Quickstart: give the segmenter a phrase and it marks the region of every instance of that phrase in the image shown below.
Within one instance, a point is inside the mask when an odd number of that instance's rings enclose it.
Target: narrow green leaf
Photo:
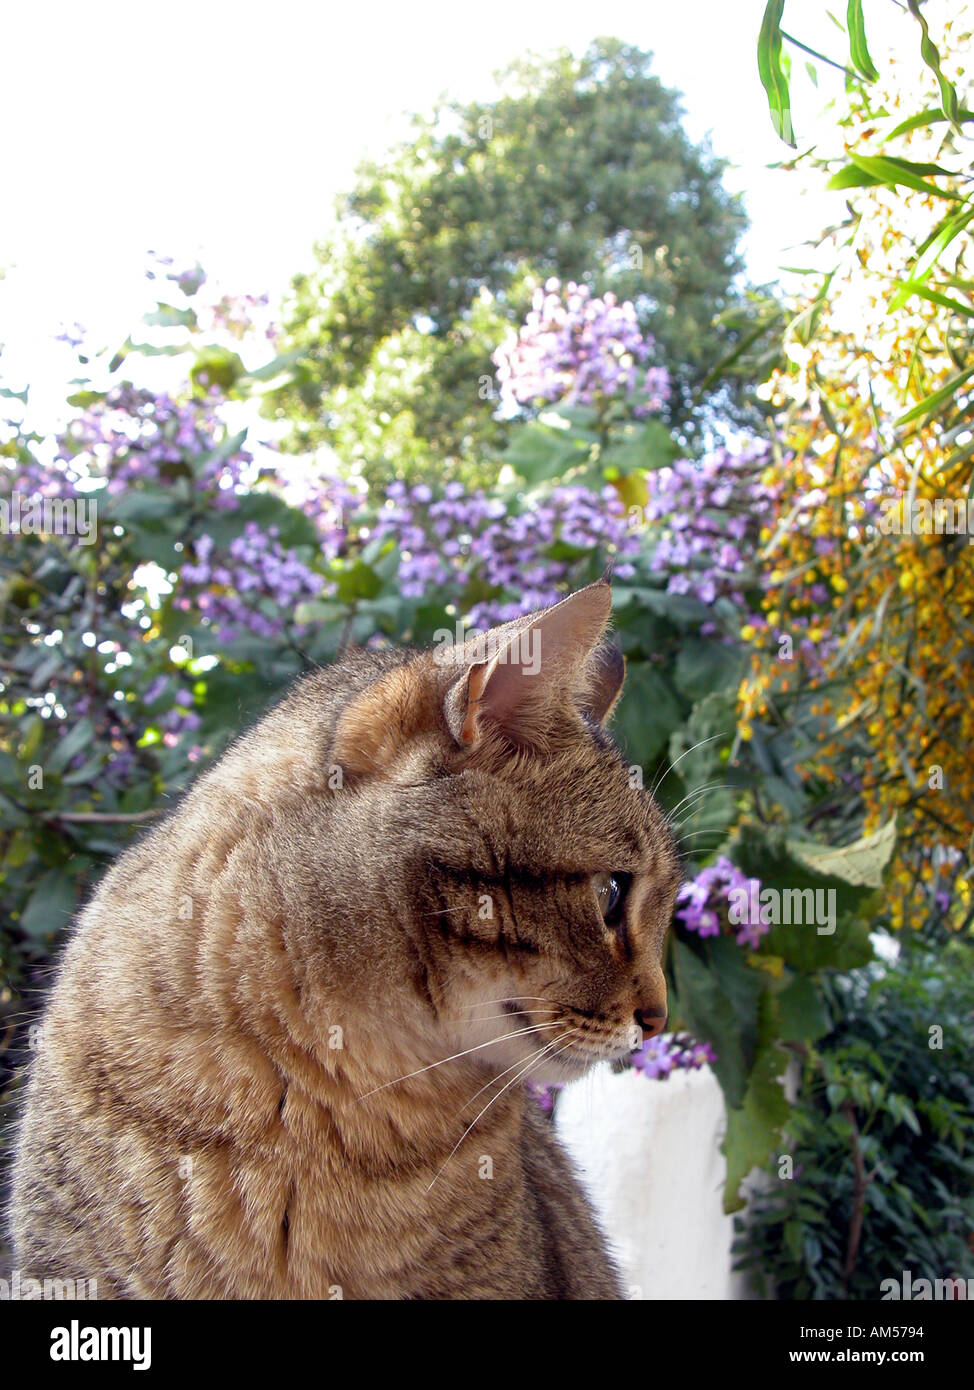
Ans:
[[[847,13],[847,24],[850,47],[850,57],[853,65],[868,82],[876,81],[879,75],[868,51],[861,0],[848,0]]]
[[[948,471],[971,458],[974,454],[974,437],[958,449],[954,451],[944,460],[940,471]]]
[[[909,279],[914,282],[923,282],[946,248],[968,225],[974,217],[974,205],[968,205],[963,210],[950,213],[921,245],[918,256]]]
[[[887,156],[863,156],[851,153],[852,162],[865,173],[875,177],[884,185],[892,187],[899,185],[905,186],[926,194],[959,201],[960,195],[952,190],[942,189],[919,175],[909,161]],[[945,174],[949,171],[940,170],[938,166],[934,166],[927,172],[937,171]]]
[[[784,7],[784,0],[768,0],[762,22],[757,48],[759,75],[767,95],[772,122],[779,137],[792,148],[796,148],[791,118],[789,85],[782,62],[782,37],[780,23]]]
[[[830,190],[841,190],[853,187],[864,187],[880,185],[883,181],[877,176],[868,174],[855,165],[848,165],[830,178],[825,186]]]
[[[894,312],[900,308],[914,295],[918,296],[965,317],[974,318],[974,308],[965,305],[921,283],[911,280],[900,283],[896,293],[887,305],[890,312]]]
[[[954,398],[959,388],[974,375],[974,365],[958,375],[952,378],[940,388],[920,402],[895,421],[896,426],[901,427],[912,423],[928,414],[934,412]]]
[[[929,30],[926,20],[921,11],[922,0],[908,0],[908,8],[920,24],[922,32],[921,43],[921,55],[925,63],[935,75],[941,92],[942,108],[948,121],[959,133],[960,123],[960,106],[955,89],[942,71],[939,52],[929,36]]]
[[[898,124],[886,137],[890,141],[916,129],[949,120],[941,108],[937,107],[920,112]],[[974,120],[974,112],[966,108],[960,108],[957,114],[959,124]]]

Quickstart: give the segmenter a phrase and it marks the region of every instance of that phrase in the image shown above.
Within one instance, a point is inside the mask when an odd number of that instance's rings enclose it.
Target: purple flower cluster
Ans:
[[[502,400],[514,406],[564,400],[568,404],[595,404],[640,389],[644,398],[633,403],[633,412],[638,418],[663,409],[669,397],[670,385],[666,369],[658,365],[642,370],[654,349],[654,339],[642,332],[632,302],[619,303],[611,290],[601,298],[592,297],[589,287],[571,282],[562,289],[559,279],[551,278],[533,296],[532,308],[520,330],[499,347],[492,357],[498,370]]]
[[[185,689],[180,689],[175,692],[173,705],[157,720],[163,730],[163,744],[168,747],[173,747],[180,743],[184,734],[194,733],[200,728],[201,720],[194,707],[195,703],[192,693]],[[160,675],[148,685],[142,697],[144,705],[150,706],[156,702],[169,685],[169,678],[165,675]]]
[[[323,471],[297,485],[284,488],[285,500],[302,511],[313,523],[318,535],[321,552],[328,561],[345,553],[353,533],[353,526],[359,519],[366,502],[365,494],[334,472]]]
[[[122,382],[75,419],[60,438],[57,459],[78,474],[107,478],[107,494],[118,495],[138,483],[160,484],[169,481],[177,469],[189,464],[199,487],[213,491],[213,504],[227,510],[238,506],[234,490],[253,457],[242,448],[225,456],[219,447],[226,435],[217,414],[220,398],[218,391],[180,401],[164,392],[158,394]]]
[[[226,294],[209,307],[209,325],[212,329],[224,331],[237,340],[243,340],[256,329],[258,319],[266,319],[270,296],[264,294],[260,296]],[[262,329],[265,338],[273,341],[278,335],[278,329],[274,324],[264,323]]]
[[[218,639],[229,642],[247,634],[273,639],[283,633],[290,613],[300,601],[319,596],[325,587],[323,576],[300,560],[295,552],[281,547],[277,526],[264,531],[253,522],[247,522],[243,534],[232,540],[225,552],[217,549],[210,536],[202,535],[195,543],[195,560],[180,569],[180,584],[197,589],[193,601],[186,595],[176,601],[184,610],[194,606],[213,624]]]
[[[678,894],[676,916],[685,929],[703,938],[719,936],[726,924],[729,931],[736,931],[737,944],[756,950],[761,938],[770,930],[766,911],[759,906],[761,887],[759,880],[748,877],[723,855],[706,867],[693,879],[683,885]],[[745,909],[735,914],[740,920],[730,921],[729,912],[735,903]]]
[[[742,451],[717,450],[700,463],[684,459],[648,475],[649,497],[643,513],[647,523],[656,523],[663,529],[650,562],[650,569],[668,574],[667,592],[690,596],[709,606],[721,598],[728,598],[743,612],[747,610],[743,589],[757,583],[758,575],[754,564],[760,530],[771,518],[778,491],[760,480],[768,461],[767,446],[757,443]],[[760,615],[750,615],[748,620],[762,622]]]
[[[76,468],[59,460],[43,463],[31,458],[18,461],[15,469],[0,464],[0,495],[7,497],[17,491],[24,496],[46,498],[73,498],[78,495],[76,486],[82,475]]]
[[[647,1040],[631,1059],[631,1066],[649,1079],[665,1079],[675,1070],[698,1070],[705,1065],[711,1065],[718,1060],[710,1044],[698,1042],[684,1034],[667,1035],[663,1034]]]
[[[569,576],[573,563],[594,550],[615,562],[615,573],[622,579],[634,573],[630,560],[641,548],[640,538],[627,527],[625,510],[615,490],[608,486],[598,493],[582,486],[559,486],[522,513],[508,508],[502,500],[488,497],[482,490],[470,493],[453,481],[439,498],[423,483],[408,490],[402,482],[390,485],[373,534],[393,537],[400,549],[399,586],[404,597],[420,597],[434,587],[448,585],[461,596],[471,577],[493,588],[518,591],[516,602],[497,598],[475,604],[469,619],[477,627],[503,622],[556,601],[562,596],[558,586]]]

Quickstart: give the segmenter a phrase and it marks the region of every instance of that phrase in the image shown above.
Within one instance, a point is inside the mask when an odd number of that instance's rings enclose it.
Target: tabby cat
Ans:
[[[18,1137],[9,1226],[22,1278],[96,1278],[100,1298],[617,1299],[624,1292],[592,1213],[547,1120],[523,1083],[571,1081],[600,1060],[620,1058],[665,1022],[662,945],[679,883],[678,856],[660,810],[628,769],[603,726],[623,686],[623,658],[604,640],[611,590],[602,582],[488,634],[432,650],[359,651],[308,677],[195,784],[178,809],[120,858],[78,920],[51,994]]]

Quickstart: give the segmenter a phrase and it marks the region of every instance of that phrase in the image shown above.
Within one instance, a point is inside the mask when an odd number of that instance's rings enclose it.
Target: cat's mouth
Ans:
[[[599,1062],[617,1060],[632,1050],[630,1044],[609,1034],[603,1037],[595,1037],[573,1025],[568,1015],[558,1021],[563,1027],[549,1045],[540,1050],[536,1069],[532,1069],[532,1078],[543,1083],[565,1082],[578,1078]],[[503,1000],[502,1009],[516,1023],[529,1025],[532,1021],[531,1009],[513,999]]]

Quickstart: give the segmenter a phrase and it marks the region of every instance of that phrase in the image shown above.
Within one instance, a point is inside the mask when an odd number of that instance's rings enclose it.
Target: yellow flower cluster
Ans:
[[[951,892],[951,921],[964,921],[972,892],[967,872],[974,813],[974,499],[967,505],[973,459],[964,457],[964,431],[948,435],[942,415],[897,430],[895,418],[950,378],[957,370],[956,320],[947,308],[915,296],[892,314],[887,303],[925,235],[944,215],[944,202],[924,193],[877,187],[856,192],[857,229],[850,243],[835,247],[837,264],[814,335],[796,334],[786,348],[790,365],[772,375],[762,394],[779,410],[780,450],[765,479],[780,491],[775,523],[761,533],[766,627],[748,626],[741,635],[754,649],[739,701],[740,734],[749,739],[756,721],[795,725],[808,743],[800,774],[817,787],[861,794],[866,808],[865,832],[898,817],[898,845],[887,879],[889,914],[893,925],[923,925],[935,900]],[[876,125],[852,117],[850,148],[872,154]],[[886,103],[895,124],[898,95],[890,89]],[[945,867],[944,846],[954,851]]]

